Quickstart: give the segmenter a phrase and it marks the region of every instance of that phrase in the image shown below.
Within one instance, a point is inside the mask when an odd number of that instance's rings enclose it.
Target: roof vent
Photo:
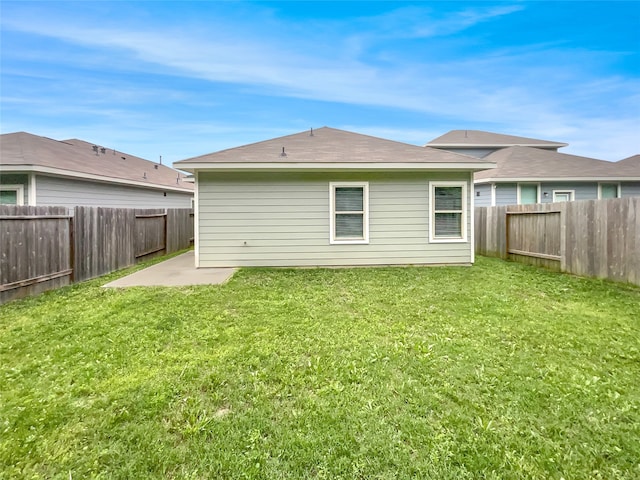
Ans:
[[[312,137],[314,136],[313,129],[312,127],[310,130],[310,135],[308,136]]]
[[[158,164],[155,164],[154,167],[157,171],[158,168]]]
[[[97,145],[93,145],[92,147],[93,151],[97,154],[95,155],[98,155],[98,147]]]
[[[143,177],[146,181],[147,178],[147,176],[146,172],[144,172]]]
[[[101,147],[100,150],[102,154],[105,154],[106,153],[106,149],[105,147]]]
[[[288,155],[285,152],[285,147],[282,147],[282,153],[280,155],[281,157],[285,157]]]

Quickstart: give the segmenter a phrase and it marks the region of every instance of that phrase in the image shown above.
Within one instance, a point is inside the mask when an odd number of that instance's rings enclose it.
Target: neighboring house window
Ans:
[[[466,241],[466,194],[467,186],[466,182],[430,182],[430,203],[431,207],[430,236],[430,242],[436,242]]]
[[[364,182],[343,182],[339,183],[330,183],[330,195],[331,215],[330,222],[331,226],[330,243],[368,243],[369,239],[368,210],[368,183]]]
[[[617,183],[598,183],[598,199],[619,198],[620,196],[619,191],[621,186]]]
[[[23,205],[24,201],[24,189],[23,185],[0,185],[0,204],[17,205]]]
[[[554,190],[553,193],[553,202],[573,201],[574,200],[575,192],[572,190]]]
[[[539,202],[539,184],[518,184],[518,204],[535,204]]]

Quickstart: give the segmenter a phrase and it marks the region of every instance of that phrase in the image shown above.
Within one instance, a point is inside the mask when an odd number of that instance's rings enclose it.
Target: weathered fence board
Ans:
[[[128,266],[135,263],[135,257],[133,245],[133,229],[135,222],[135,211],[131,209],[97,208],[93,207],[76,207],[74,218],[74,256],[75,260],[74,273],[74,281],[81,281],[96,277]]]
[[[189,247],[193,241],[194,231],[194,224],[193,211],[190,209],[171,209],[167,211],[167,228],[166,247],[168,251],[178,251]]]
[[[477,207],[475,211],[475,225],[476,253],[538,265],[575,274],[640,284],[640,221],[638,214],[640,207],[640,197],[628,197],[619,199],[591,200],[545,204],[490,207]],[[505,232],[504,223],[509,227]]]
[[[163,209],[143,210],[85,207],[75,207],[71,212],[65,207],[34,207],[1,205],[0,210],[0,303],[17,298],[99,276],[131,265],[152,255],[161,255],[189,247],[193,238],[193,215],[190,209]]]
[[[167,212],[163,209],[137,209],[135,212],[135,258],[139,259],[143,257],[151,258],[149,256],[163,254],[166,248],[167,224]]]
[[[66,207],[39,207],[0,205],[0,303],[70,284],[71,270],[71,262],[70,245],[68,240],[70,232],[70,216]]]

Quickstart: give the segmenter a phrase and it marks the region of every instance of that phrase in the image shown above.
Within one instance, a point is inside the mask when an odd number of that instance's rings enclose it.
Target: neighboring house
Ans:
[[[556,151],[560,148],[569,145],[565,143],[514,136],[475,130],[453,130],[431,141],[424,146],[470,155],[479,158],[483,158],[496,151],[505,148],[513,146],[519,146],[532,147],[547,150]]]
[[[493,170],[478,172],[474,175],[475,189],[475,206],[484,206],[538,203],[606,198],[640,195],[640,155],[616,162],[611,162],[561,153],[556,150],[569,144],[565,143],[521,137],[474,130],[453,130],[429,142],[426,146],[474,156],[496,163],[497,167]]]
[[[195,249],[197,267],[391,265],[422,264],[471,264],[474,259],[473,224],[473,172],[492,167],[490,162],[471,157],[324,127],[318,129],[208,154],[174,163],[182,170],[193,172],[196,180]]]
[[[635,196],[640,195],[640,166],[634,157],[618,162],[611,162],[528,147],[515,146],[498,150],[483,158],[496,163],[497,167],[490,171],[476,172],[475,177],[475,206],[483,206],[540,203]]]
[[[23,132],[0,135],[0,203],[5,204],[48,206],[91,206],[127,208],[191,208],[193,201],[194,184],[185,181],[185,175],[169,167],[124,153],[76,139],[60,141]]]

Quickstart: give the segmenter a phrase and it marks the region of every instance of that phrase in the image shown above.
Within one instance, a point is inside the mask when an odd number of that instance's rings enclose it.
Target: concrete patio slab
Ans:
[[[235,272],[236,268],[195,268],[194,252],[190,251],[154,265],[104,285],[107,288],[120,288],[138,286],[184,286],[210,284],[220,284],[226,282]]]

